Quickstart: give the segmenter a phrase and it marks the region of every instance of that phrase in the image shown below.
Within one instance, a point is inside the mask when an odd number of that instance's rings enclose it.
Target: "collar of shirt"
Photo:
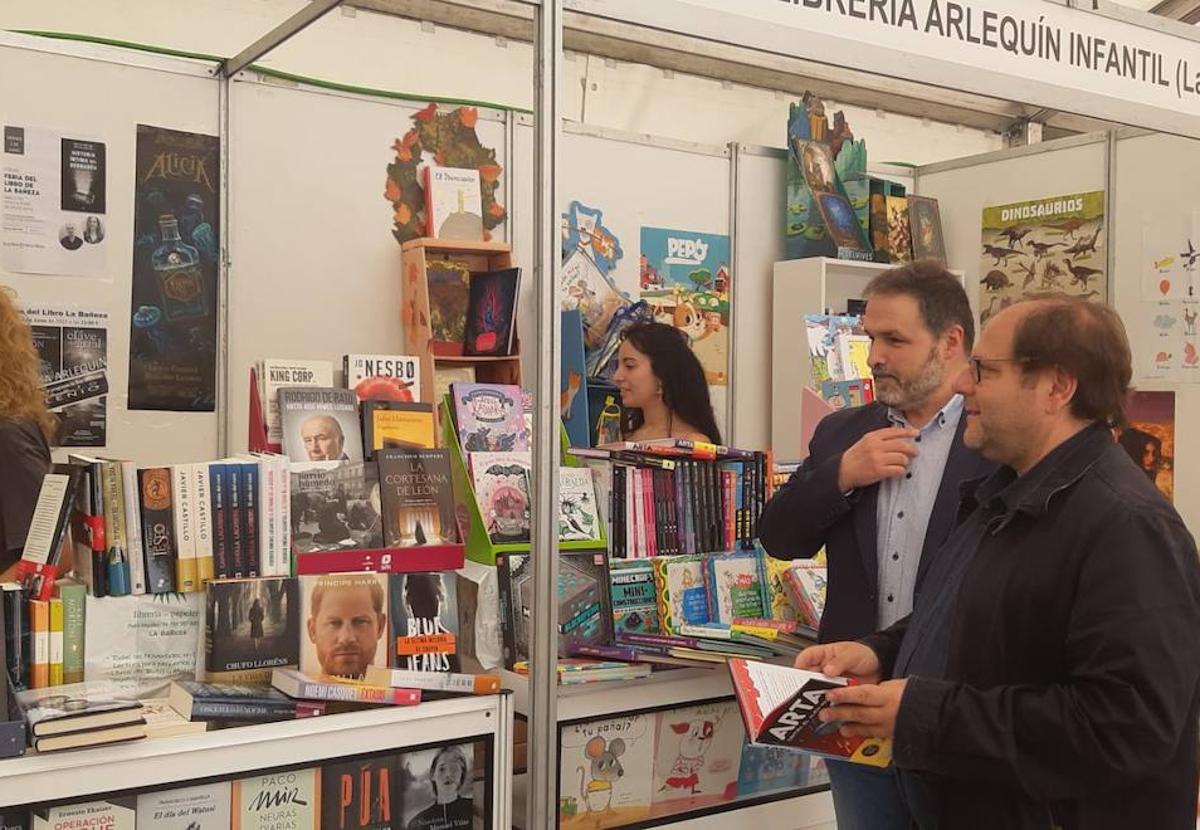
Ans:
[[[964,404],[962,395],[956,393],[920,431],[923,435],[928,431],[942,427],[948,424],[956,426]],[[910,426],[904,414],[895,408],[887,407],[887,417],[890,423],[895,426],[906,427]]]

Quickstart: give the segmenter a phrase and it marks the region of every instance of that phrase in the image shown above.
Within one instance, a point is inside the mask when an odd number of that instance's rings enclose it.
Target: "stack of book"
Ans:
[[[109,684],[78,683],[51,689],[31,689],[17,693],[16,699],[28,726],[29,743],[37,752],[48,752],[126,742],[146,737],[147,731],[140,701],[119,695]]]

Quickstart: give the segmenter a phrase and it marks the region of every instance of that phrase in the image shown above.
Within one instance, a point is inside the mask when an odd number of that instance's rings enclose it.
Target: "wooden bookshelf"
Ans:
[[[469,366],[474,368],[477,382],[522,385],[519,335],[514,331],[513,354],[504,356],[470,356],[462,354],[462,345],[445,344],[432,340],[430,304],[427,277],[428,265],[431,260],[451,259],[465,263],[472,273],[502,269],[512,267],[511,246],[504,242],[452,240],[418,238],[401,245],[402,291],[402,319],[407,353],[420,358],[420,401],[436,403],[435,374],[438,367]]]

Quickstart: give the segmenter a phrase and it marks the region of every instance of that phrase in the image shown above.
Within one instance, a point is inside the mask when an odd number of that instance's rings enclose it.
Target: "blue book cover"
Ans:
[[[230,537],[228,499],[229,489],[226,465],[218,462],[209,465],[211,510],[213,530],[213,549],[215,574],[217,578],[228,578],[233,576],[232,552],[230,545]]]
[[[587,387],[582,315],[579,309],[561,312],[561,329],[562,335],[560,413],[572,447],[591,447],[591,435]]]
[[[785,748],[756,746],[745,742],[742,749],[737,786],[737,796],[741,798],[803,787],[807,777],[809,755]]]
[[[615,633],[645,633],[652,634],[660,632],[653,566],[649,559],[633,560],[615,560],[610,560],[610,587]]]

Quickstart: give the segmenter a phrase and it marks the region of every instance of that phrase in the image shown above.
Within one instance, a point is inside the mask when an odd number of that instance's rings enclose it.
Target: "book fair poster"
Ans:
[[[107,273],[107,166],[106,143],[89,138],[66,135],[39,127],[5,123],[3,127],[3,148],[0,164],[3,185],[0,203],[0,261],[6,269],[16,273],[60,275],[112,279]]]
[[[1104,217],[1105,203],[1104,190],[1059,196],[984,208],[982,216],[982,247],[979,296],[981,323],[985,323],[991,316],[1022,298],[1039,292],[1057,292],[1101,302],[1107,302],[1106,245]]]
[[[219,242],[219,138],[138,124],[137,135],[128,407],[132,410],[156,410],[210,412],[215,409]]]
[[[1127,425],[1117,432],[1118,442],[1147,477],[1166,498],[1173,502],[1175,445],[1175,393],[1171,391],[1134,391],[1129,393],[1126,404]]]
[[[1180,382],[1197,382],[1200,378],[1200,337],[1197,324],[1200,316],[1200,211],[1164,219],[1143,228],[1142,271],[1142,330],[1133,332],[1133,342],[1139,373],[1142,377]]]
[[[107,311],[42,305],[32,305],[21,310],[31,329],[34,345],[40,360],[42,381],[46,394],[48,408],[57,416],[60,422],[57,445],[63,447],[101,447],[106,445],[108,379],[107,352],[109,315]]]

